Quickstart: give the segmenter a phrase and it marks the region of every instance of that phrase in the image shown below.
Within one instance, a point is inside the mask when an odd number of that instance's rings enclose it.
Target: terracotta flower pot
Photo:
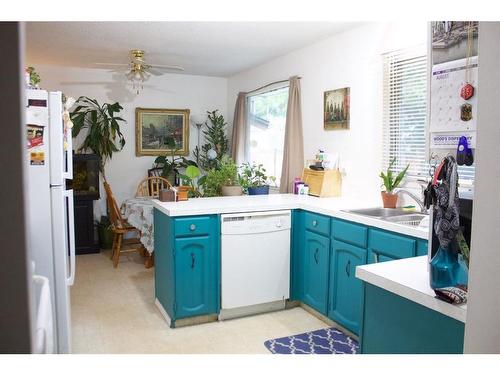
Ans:
[[[383,202],[383,207],[386,208],[396,208],[398,197],[398,195],[396,194],[384,192],[381,192],[381,194]]]
[[[222,196],[238,196],[242,195],[243,192],[242,187],[237,185],[233,186],[227,186],[229,185],[225,186],[222,186],[221,189]]]

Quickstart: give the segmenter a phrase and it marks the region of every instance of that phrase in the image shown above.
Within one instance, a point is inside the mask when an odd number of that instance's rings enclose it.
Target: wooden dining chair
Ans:
[[[120,210],[111,190],[110,186],[107,182],[103,182],[106,193],[111,225],[111,229],[113,233],[113,241],[111,257],[114,268],[117,268],[119,259],[121,253],[138,252],[144,256],[146,251],[140,241],[140,231],[131,225],[123,218]],[[130,232],[138,233],[139,237],[127,239],[123,239],[123,235]],[[128,247],[126,249],[122,249],[123,245]]]
[[[145,197],[158,198],[160,190],[167,188],[172,188],[171,183],[167,179],[163,177],[154,176],[152,177],[148,177],[142,180],[139,184],[136,193],[136,197]]]

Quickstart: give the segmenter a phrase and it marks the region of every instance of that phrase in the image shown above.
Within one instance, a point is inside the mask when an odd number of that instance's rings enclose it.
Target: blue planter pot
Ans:
[[[265,195],[269,194],[269,186],[267,185],[263,186],[255,187],[249,187],[248,190],[248,194],[251,195]]]

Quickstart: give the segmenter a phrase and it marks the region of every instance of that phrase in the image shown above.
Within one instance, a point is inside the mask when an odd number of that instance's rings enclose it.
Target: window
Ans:
[[[393,170],[398,171],[404,169],[406,165],[411,164],[407,175],[415,177],[425,177],[428,173],[428,164],[426,156],[426,116],[427,62],[424,48],[411,51],[406,51],[384,55],[384,106],[383,110],[384,120],[383,165],[386,169],[391,159],[396,158]]]
[[[247,96],[247,128],[249,133],[247,137],[246,158],[250,163],[262,164],[266,170],[267,176],[276,176],[276,184],[280,186],[280,181],[283,156],[286,117],[288,98],[288,86],[284,87],[283,86],[263,92]]]
[[[383,117],[384,126],[383,135],[383,168],[387,168],[391,159],[397,158],[392,170],[397,171],[404,169],[409,164],[408,176],[416,178],[426,178],[430,175],[426,149],[427,93],[427,55],[423,46],[387,54],[383,58],[384,62]],[[466,185],[472,184],[474,177],[474,166],[459,166],[458,171],[461,184]]]

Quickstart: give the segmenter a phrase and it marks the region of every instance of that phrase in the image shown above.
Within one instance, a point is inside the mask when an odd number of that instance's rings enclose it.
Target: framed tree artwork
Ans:
[[[324,92],[324,130],[348,130],[350,127],[350,87],[338,89]]]
[[[189,109],[166,109],[136,108],[136,156],[143,156],[147,155],[154,156],[169,154],[174,150],[174,155],[186,156],[189,155]]]

